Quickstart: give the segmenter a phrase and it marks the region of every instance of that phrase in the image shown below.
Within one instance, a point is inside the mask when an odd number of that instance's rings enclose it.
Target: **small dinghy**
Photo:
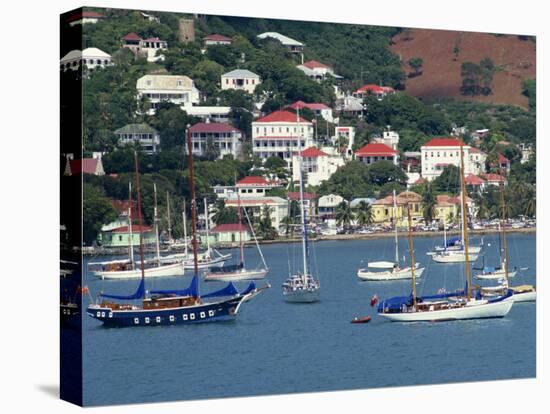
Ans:
[[[363,317],[355,317],[351,322],[351,323],[356,324],[363,323],[367,323],[371,321],[371,316],[365,316]]]

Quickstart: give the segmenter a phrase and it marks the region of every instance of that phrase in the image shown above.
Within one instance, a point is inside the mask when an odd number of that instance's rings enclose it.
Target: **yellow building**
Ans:
[[[423,219],[422,201],[422,197],[418,194],[410,191],[406,191],[396,195],[396,207],[395,215],[398,227],[407,227],[407,205],[409,205],[411,213],[411,217],[413,225]],[[374,224],[392,225],[394,217],[394,204],[393,195],[390,195],[382,199],[377,200],[372,204],[373,220]]]
[[[434,219],[442,223],[453,223],[457,220],[460,203],[460,200],[456,197],[452,197],[448,195],[438,195],[436,198],[437,203],[434,209]]]

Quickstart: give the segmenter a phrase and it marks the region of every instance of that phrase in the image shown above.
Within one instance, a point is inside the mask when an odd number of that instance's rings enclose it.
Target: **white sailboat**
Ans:
[[[358,270],[357,275],[358,278],[365,281],[387,281],[411,279],[413,270],[410,266],[401,267],[399,260],[399,250],[397,224],[397,217],[396,213],[397,209],[396,200],[396,193],[394,189],[393,194],[393,212],[394,230],[395,252],[395,261],[391,262],[387,261],[369,262],[367,268],[362,268]],[[425,269],[421,268],[419,263],[414,263],[414,270],[416,277],[420,277]],[[382,269],[380,270],[373,270],[375,269]]]
[[[479,291],[472,289],[470,278],[467,222],[466,215],[462,213],[462,224],[464,247],[466,286],[464,290],[455,292],[438,294],[429,296],[417,297],[414,270],[412,281],[412,292],[410,296],[396,297],[382,301],[378,306],[378,315],[391,321],[400,322],[414,322],[456,320],[504,317],[510,310],[513,304],[512,296],[510,292],[491,298],[484,298]],[[463,150],[460,150],[462,211],[466,210],[466,194],[464,179],[464,159]],[[411,254],[411,261],[414,261],[413,254]],[[409,211],[409,227],[410,225],[410,209]]]
[[[320,282],[311,273],[309,263],[309,251],[307,231],[307,220],[304,202],[304,187],[302,165],[302,158],[300,153],[299,159],[300,177],[300,202],[302,233],[302,250],[303,272],[294,274],[290,276],[285,281],[282,286],[284,299],[288,302],[305,303],[312,303],[320,300]]]
[[[163,263],[160,258],[160,252],[157,207],[157,199],[156,184],[154,184],[154,198],[155,202],[154,211],[154,223],[156,242],[156,258],[153,260],[144,261],[144,278],[152,278],[174,276],[184,276],[184,267],[182,262]],[[132,232],[132,227],[131,206],[129,212],[130,252],[130,260],[131,266],[124,265],[120,266],[115,266],[108,264],[103,264],[99,270],[93,271],[94,275],[102,279],[138,279],[142,277],[142,272],[140,267],[135,265],[133,257]]]
[[[248,225],[251,231],[262,262],[263,267],[252,269],[247,269],[245,264],[244,243],[242,228],[242,210],[240,204],[240,197],[237,192],[238,204],[238,221],[240,226],[239,235],[240,257],[240,263],[236,265],[218,267],[205,272],[204,281],[236,281],[259,280],[265,278],[269,270],[257,239],[252,225],[249,218],[248,213],[244,210]]]

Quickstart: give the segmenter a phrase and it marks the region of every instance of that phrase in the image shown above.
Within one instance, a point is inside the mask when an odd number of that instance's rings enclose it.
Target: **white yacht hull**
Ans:
[[[284,291],[283,294],[285,301],[289,302],[300,303],[310,303],[315,302],[320,300],[320,289],[298,289],[291,291]]]
[[[535,302],[536,300],[536,291],[528,291],[530,292],[513,293],[512,298],[513,302],[517,303],[522,302]]]
[[[357,273],[358,278],[364,281],[384,281],[401,280],[412,279],[412,272],[410,267],[409,267],[395,271],[391,270],[378,272],[369,271],[366,269],[359,269]],[[415,277],[421,277],[424,270],[424,268],[417,267],[415,270]]]
[[[473,301],[464,306],[456,308],[431,311],[410,312],[402,313],[378,313],[378,315],[394,322],[427,322],[471,319],[494,318],[504,317],[511,309],[514,302],[513,297],[501,301],[489,303],[485,301]]]
[[[447,253],[440,254],[435,254],[431,256],[433,260],[438,263],[460,263],[466,261],[466,254],[462,253]],[[479,254],[469,252],[468,256],[468,260],[473,262],[477,260]]]
[[[230,254],[217,257],[210,260],[206,259],[198,262],[198,269],[207,269],[213,267],[218,267],[223,266],[226,260],[232,256]],[[194,270],[194,265],[193,260],[189,261],[184,261],[184,268],[187,270]]]
[[[183,276],[185,270],[182,262],[148,268],[144,271],[145,278],[152,278],[174,276]],[[137,269],[125,271],[98,271],[94,272],[94,275],[102,279],[138,279],[142,278],[141,271],[138,267]]]
[[[503,271],[497,271],[492,273],[480,274],[473,276],[477,279],[482,280],[494,280],[501,279],[505,278],[505,271],[501,270]],[[511,278],[515,277],[517,271],[512,271],[508,273],[508,277]]]
[[[250,270],[242,269],[244,270],[234,272],[220,273],[212,273],[206,272],[204,279],[206,281],[220,281],[227,282],[236,281],[259,280],[264,279],[268,272],[268,269]]]

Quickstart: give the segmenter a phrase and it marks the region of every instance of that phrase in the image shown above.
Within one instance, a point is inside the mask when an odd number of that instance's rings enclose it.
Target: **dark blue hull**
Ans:
[[[231,320],[235,318],[237,314],[244,296],[239,296],[220,301],[191,306],[159,309],[149,309],[113,310],[108,307],[102,307],[99,305],[90,305],[87,309],[87,314],[91,317],[100,321],[107,327],[153,326],[177,325]]]

